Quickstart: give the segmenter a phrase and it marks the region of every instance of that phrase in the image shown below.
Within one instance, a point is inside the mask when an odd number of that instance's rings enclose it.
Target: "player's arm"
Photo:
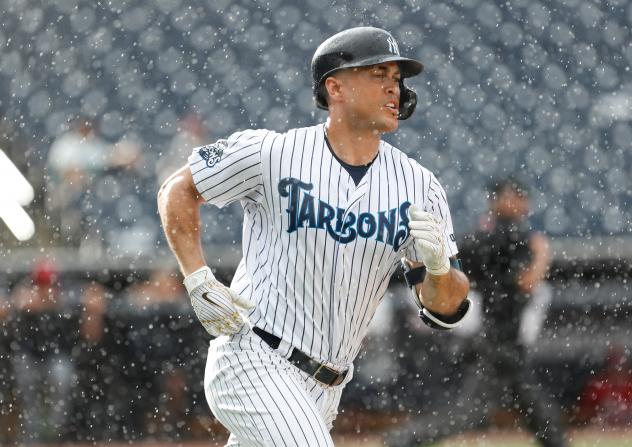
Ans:
[[[545,278],[551,263],[550,245],[548,239],[544,234],[538,233],[533,233],[529,239],[529,246],[531,253],[531,263],[518,275],[518,285],[522,292],[529,293]]]
[[[202,267],[206,265],[202,251],[200,231],[201,222],[199,209],[204,200],[195,187],[189,166],[185,165],[174,173],[162,184],[158,193],[158,209],[165,235],[171,249],[175,255],[182,272],[185,277]]]
[[[412,289],[415,302],[420,308],[420,316],[425,323],[431,327],[439,329],[450,329],[458,325],[468,312],[470,305],[467,295],[469,291],[469,281],[465,274],[461,271],[460,266],[456,259],[450,260],[447,253],[448,248],[446,241],[444,227],[437,217],[412,205],[409,210],[409,227],[417,262],[403,260],[402,266],[405,272],[406,281]]]
[[[416,291],[422,305],[427,309],[434,313],[445,316],[450,316],[456,313],[469,292],[469,281],[466,275],[461,271],[454,267],[450,267],[449,271],[442,275],[436,275],[427,272],[423,282],[416,285]],[[423,263],[409,261],[413,269],[424,266]]]
[[[158,194],[158,208],[166,237],[185,277],[184,284],[189,294],[193,308],[198,319],[210,335],[214,336],[234,334],[240,330],[244,323],[243,313],[254,306],[250,302],[219,282],[205,262],[201,245],[200,227],[201,222],[199,209],[204,200],[200,195],[194,183],[189,166],[184,166],[168,178],[161,187]]]

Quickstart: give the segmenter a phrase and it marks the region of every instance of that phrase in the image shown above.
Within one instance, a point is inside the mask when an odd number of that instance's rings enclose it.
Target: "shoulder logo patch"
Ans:
[[[200,156],[204,159],[208,167],[212,167],[220,161],[223,154],[223,149],[215,145],[211,144],[212,145],[207,145],[200,148],[199,151]]]

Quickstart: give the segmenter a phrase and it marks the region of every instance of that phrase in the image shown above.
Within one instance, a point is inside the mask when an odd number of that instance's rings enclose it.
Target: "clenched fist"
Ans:
[[[221,283],[215,278],[209,267],[205,266],[188,275],[184,280],[184,284],[189,294],[194,311],[198,319],[209,334],[216,337],[222,335],[229,335],[239,332],[245,321],[243,315],[248,310],[254,307],[254,304]]]
[[[432,214],[421,210],[414,205],[409,208],[409,224],[410,233],[414,240],[415,248],[420,255],[428,273],[435,275],[443,275],[449,272],[450,268],[450,263],[446,251],[446,243],[443,229],[438,219]]]

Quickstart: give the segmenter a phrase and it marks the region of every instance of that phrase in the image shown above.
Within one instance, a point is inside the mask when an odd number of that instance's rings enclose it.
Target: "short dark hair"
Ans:
[[[516,176],[509,176],[490,181],[488,186],[488,190],[490,194],[490,198],[494,199],[498,197],[501,193],[509,189],[515,192],[521,196],[528,197],[529,195],[529,190],[525,182]]]

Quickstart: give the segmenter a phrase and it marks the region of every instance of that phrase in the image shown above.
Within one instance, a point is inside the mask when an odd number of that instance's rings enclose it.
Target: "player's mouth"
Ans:
[[[399,106],[395,101],[391,101],[387,103],[384,106],[382,106],[396,115],[399,113]]]

